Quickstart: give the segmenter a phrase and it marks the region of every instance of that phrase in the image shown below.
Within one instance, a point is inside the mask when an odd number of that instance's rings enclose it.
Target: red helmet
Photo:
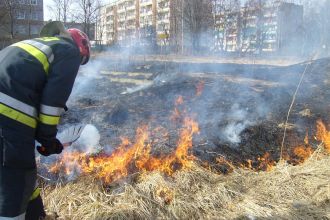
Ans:
[[[88,36],[83,32],[78,29],[74,28],[70,28],[72,29],[68,29],[68,31],[70,34],[73,40],[79,48],[81,57],[82,57],[81,64],[82,65],[86,64],[89,60],[90,56],[90,42]]]

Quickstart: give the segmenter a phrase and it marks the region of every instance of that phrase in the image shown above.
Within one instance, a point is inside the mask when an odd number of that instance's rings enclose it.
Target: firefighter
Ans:
[[[35,139],[44,146],[36,149],[44,156],[62,153],[63,145],[56,139],[57,127],[61,115],[66,108],[66,102],[70,94],[80,65],[86,64],[90,56],[90,43],[86,34],[77,29],[70,29],[66,30],[61,22],[51,22],[42,29],[39,38],[18,42],[0,51],[0,220],[41,219],[45,216],[39,188],[36,188],[36,181],[37,177],[35,155]]]

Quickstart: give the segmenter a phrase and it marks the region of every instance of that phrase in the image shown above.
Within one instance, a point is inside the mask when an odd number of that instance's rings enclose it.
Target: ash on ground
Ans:
[[[182,119],[173,120],[174,108],[180,113],[194,117],[199,122],[201,133],[194,138],[193,154],[202,160],[212,161],[219,156],[238,163],[257,158],[269,152],[276,161],[280,156],[280,149],[286,116],[301,75],[305,70],[306,73],[294,104],[287,127],[286,149],[299,145],[303,145],[306,132],[312,139],[315,129],[315,123],[317,119],[321,119],[326,123],[330,122],[328,111],[330,98],[329,82],[330,70],[330,59],[324,59],[287,66],[237,64],[233,63],[209,64],[166,62],[143,62],[137,61],[123,64],[103,57],[96,58],[98,63],[103,63],[91,77],[86,69],[78,78],[69,102],[69,110],[63,118],[62,124],[84,123],[95,125],[100,132],[101,139],[100,144],[106,150],[115,148],[121,141],[120,137],[126,137],[133,138],[137,127],[143,125],[147,125],[151,128],[160,128],[169,132],[161,140],[154,143],[153,150],[155,154],[165,154],[172,151],[175,146],[182,123]],[[175,102],[181,95],[183,99],[183,104],[178,106]]]

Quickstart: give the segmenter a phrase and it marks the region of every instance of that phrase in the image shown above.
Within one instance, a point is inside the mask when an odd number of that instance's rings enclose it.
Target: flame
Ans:
[[[199,131],[198,123],[193,120],[189,118],[185,118],[184,122],[184,126],[181,130],[176,150],[172,154],[161,157],[152,157],[150,153],[151,146],[148,147],[146,153],[142,160],[137,160],[137,167],[142,170],[152,171],[157,170],[165,173],[171,175],[178,169],[182,169],[191,167],[192,161],[196,158],[189,153],[189,151],[193,145],[193,141],[192,139],[194,134],[198,133]]]
[[[204,89],[205,83],[204,81],[200,81],[196,86],[196,96],[201,96]]]
[[[195,159],[189,151],[193,145],[193,135],[199,132],[198,123],[189,118],[185,118],[183,127],[182,127],[175,151],[168,155],[158,157],[154,157],[151,152],[152,147],[150,138],[149,137],[149,130],[147,126],[142,126],[137,129],[135,140],[133,143],[127,138],[122,138],[122,142],[118,148],[110,155],[88,156],[86,154],[75,152],[65,152],[59,161],[49,168],[49,172],[56,173],[62,172],[66,175],[70,175],[76,171],[86,174],[92,174],[96,177],[101,179],[107,184],[127,176],[130,172],[139,171],[153,171],[157,170],[165,173],[171,175],[177,170],[191,167],[192,161]]]
[[[170,120],[174,122],[178,122],[182,117],[182,114],[180,110],[179,111],[179,106],[183,104],[184,102],[184,100],[182,96],[179,96],[175,101],[175,107],[173,111],[171,117],[170,115]]]
[[[258,158],[257,161],[258,159],[259,165],[258,170],[271,171],[274,167],[276,164],[276,162],[271,158],[271,154],[268,152],[266,152],[263,156]]]
[[[299,164],[303,163],[304,162],[313,154],[314,150],[309,146],[305,147],[306,146],[298,146],[293,149],[293,153],[297,158],[295,160],[296,163]]]
[[[168,138],[168,133],[166,129],[162,127],[158,127],[152,130],[147,126],[143,125],[137,128],[135,138],[132,140],[126,137],[121,138],[121,143],[111,155],[103,154],[91,156],[80,152],[64,152],[56,162],[47,168],[49,172],[69,176],[76,174],[90,174],[102,180],[107,184],[125,177],[131,173],[145,171],[159,171],[171,176],[177,170],[190,168],[195,158],[191,152],[193,144],[193,136],[199,133],[199,124],[191,118],[182,116],[186,114],[185,108],[180,106],[185,102],[181,95],[175,101],[175,107],[170,119],[182,123],[175,149],[170,154],[154,156],[152,150],[154,143],[158,143],[160,140]],[[229,161],[222,157],[215,158],[215,160],[218,166],[223,172],[228,173],[233,172],[236,167],[241,167],[256,171],[270,171],[276,166],[277,160],[275,156],[268,151],[264,155],[256,158],[248,159],[242,164],[238,161]],[[314,151],[309,142],[309,133],[307,129],[304,139],[304,144],[299,145],[284,152],[283,158],[290,163],[295,164],[299,164],[304,162],[312,155]],[[324,144],[326,150],[330,153],[330,133],[323,122],[318,120],[316,126],[317,130],[316,139]],[[160,197],[164,199],[165,203],[170,203],[172,196],[170,190],[162,190],[158,193]],[[201,95],[204,85],[203,81],[197,85],[197,95]],[[210,164],[206,164],[210,168]]]
[[[306,134],[304,139],[304,143],[307,145],[309,145],[309,136],[308,129],[306,129]]]
[[[325,149],[329,154],[330,152],[330,133],[327,129],[324,123],[320,120],[318,120],[316,125],[317,129],[316,140],[322,142],[324,145]]]
[[[216,159],[217,165],[221,166],[222,168],[223,170],[224,168],[223,172],[228,173],[234,172],[233,171],[235,168],[235,166],[229,161],[223,157],[217,157]]]
[[[74,173],[76,171],[78,171],[82,168],[79,166],[77,166],[78,163],[86,158],[88,156],[84,153],[74,152],[63,152],[61,156],[61,160],[58,161],[49,167],[49,172],[54,173],[58,173],[63,169],[64,174],[66,175],[70,175]]]

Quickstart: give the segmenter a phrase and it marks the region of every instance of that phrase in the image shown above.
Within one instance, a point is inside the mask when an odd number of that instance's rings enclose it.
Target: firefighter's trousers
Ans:
[[[34,141],[33,137],[25,136],[11,128],[6,128],[0,124],[0,198],[0,220],[24,220],[27,209],[36,186],[36,178],[37,174],[34,155],[31,159],[28,151],[24,155],[24,151],[31,148],[34,149]],[[35,198],[41,199],[40,196]]]

